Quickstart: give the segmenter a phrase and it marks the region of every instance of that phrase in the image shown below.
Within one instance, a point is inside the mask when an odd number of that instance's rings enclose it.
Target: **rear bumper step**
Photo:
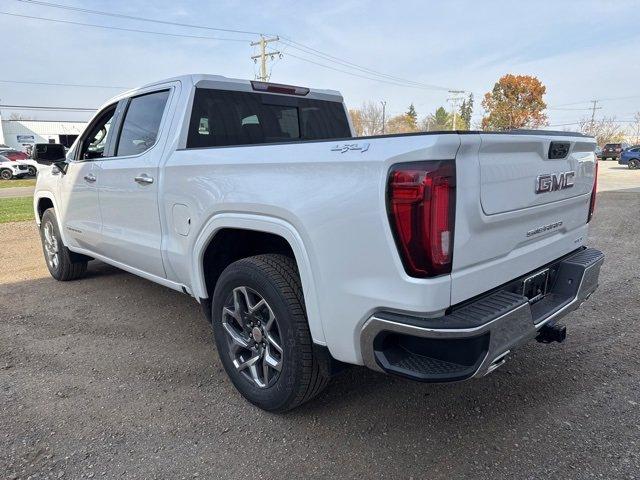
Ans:
[[[503,364],[508,353],[518,346],[537,337],[542,341],[561,341],[565,332],[560,326],[553,328],[558,320],[580,306],[597,288],[600,269],[605,255],[596,249],[586,248],[550,265],[550,286],[543,298],[533,303],[518,290],[520,279],[454,310],[443,317],[430,319],[380,312],[369,318],[363,327],[360,339],[364,364],[370,368],[425,382],[450,382],[486,375]]]

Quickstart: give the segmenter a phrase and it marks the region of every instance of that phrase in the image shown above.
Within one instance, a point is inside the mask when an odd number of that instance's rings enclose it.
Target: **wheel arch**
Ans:
[[[201,302],[207,302],[210,298],[210,293],[207,288],[207,274],[205,264],[205,256],[209,247],[220,233],[232,230],[269,234],[279,238],[287,244],[297,265],[302,285],[310,331],[314,342],[325,346],[325,339],[320,316],[318,299],[309,255],[301,236],[295,227],[288,222],[279,218],[262,215],[235,213],[221,213],[211,218],[202,229],[195,241],[192,258],[191,275],[191,284],[193,295],[199,298]]]
[[[43,213],[49,208],[53,208],[56,213],[56,218],[58,225],[58,230],[64,244],[68,245],[66,238],[64,229],[62,228],[60,211],[58,208],[57,201],[52,193],[46,191],[36,192],[33,200],[35,220],[38,227],[40,226]]]

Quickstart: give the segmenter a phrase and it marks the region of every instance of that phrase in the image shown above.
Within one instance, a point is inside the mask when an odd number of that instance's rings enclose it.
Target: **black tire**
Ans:
[[[29,166],[28,168],[28,172],[29,176],[36,176],[37,174],[37,169],[33,166]]]
[[[212,327],[219,356],[227,374],[238,391],[250,402],[262,409],[274,412],[284,412],[292,409],[311,399],[321,392],[330,379],[322,372],[318,361],[314,354],[304,303],[303,293],[295,261],[287,256],[274,254],[266,254],[247,258],[234,262],[223,271],[216,285],[212,305]],[[265,300],[276,319],[280,345],[282,349],[281,369],[267,384],[260,386],[249,378],[248,374],[240,372],[234,364],[234,355],[229,336],[223,325],[223,309],[234,296],[234,291],[246,287],[255,294]],[[244,324],[248,317],[243,317],[240,323]]]
[[[2,178],[4,180],[9,180],[13,178],[13,173],[8,169],[3,169],[1,170],[0,171],[0,178]]]
[[[59,232],[57,220],[55,212],[53,208],[49,208],[43,214],[40,227],[40,232],[44,255],[48,270],[53,278],[60,281],[68,281],[78,279],[84,276],[87,269],[87,261],[86,257],[73,254],[63,243]],[[54,239],[57,253],[57,262],[53,262],[51,254],[48,250],[47,246],[48,244],[47,235],[51,235]]]
[[[640,168],[640,161],[636,159],[630,159],[628,163],[628,168],[631,169],[636,169]]]

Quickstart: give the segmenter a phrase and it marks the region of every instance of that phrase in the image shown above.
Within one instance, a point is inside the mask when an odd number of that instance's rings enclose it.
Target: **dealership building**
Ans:
[[[24,151],[30,150],[30,146],[36,143],[60,143],[69,147],[81,133],[86,126],[86,122],[31,120],[22,120],[6,119],[0,118],[0,143],[19,150]]]

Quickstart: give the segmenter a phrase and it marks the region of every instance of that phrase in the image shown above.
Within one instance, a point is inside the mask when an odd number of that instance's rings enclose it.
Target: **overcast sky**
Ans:
[[[476,97],[475,122],[481,115],[480,99],[504,73],[536,75],[547,87],[548,115],[552,126],[572,123],[589,114],[589,99],[603,99],[597,115],[616,116],[619,120],[630,119],[640,106],[640,0],[468,1],[298,1],[231,1],[113,0],[107,1],[45,0],[54,3],[162,20],[221,28],[277,34],[368,69],[420,83],[473,92]],[[0,80],[36,81],[133,87],[159,79],[186,73],[210,73],[239,78],[253,78],[256,68],[249,57],[256,52],[248,45],[256,36],[177,27],[70,11],[11,0],[1,0],[0,12],[168,33],[230,38],[244,41],[225,41],[173,37],[105,29],[1,15],[2,47]],[[349,106],[358,106],[365,100],[386,100],[389,113],[401,113],[412,101],[421,117],[446,104],[447,91],[400,86],[362,78],[310,63],[310,61],[365,76],[374,76],[281,44],[271,44],[285,55],[272,64],[272,81],[340,90]],[[0,103],[96,108],[119,89],[33,86],[0,83]],[[62,114],[22,113],[38,118],[61,118]],[[87,113],[72,113],[63,118],[86,119]]]

